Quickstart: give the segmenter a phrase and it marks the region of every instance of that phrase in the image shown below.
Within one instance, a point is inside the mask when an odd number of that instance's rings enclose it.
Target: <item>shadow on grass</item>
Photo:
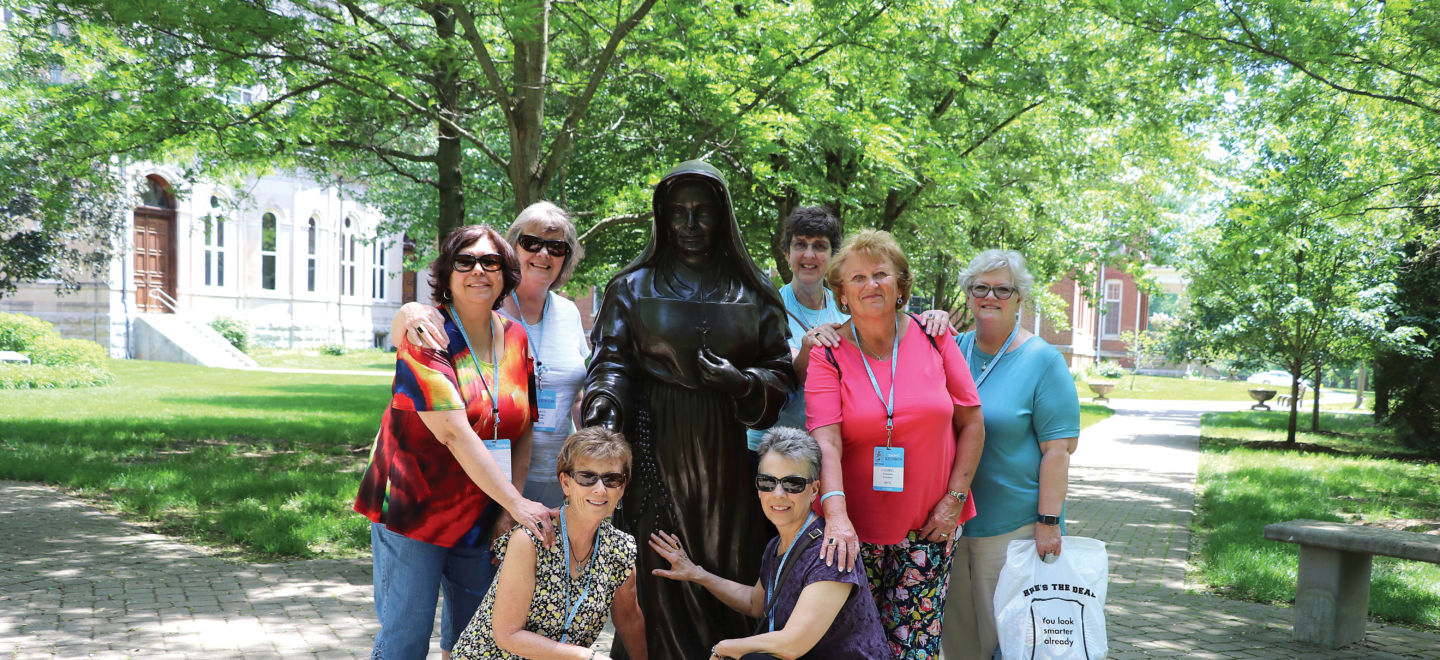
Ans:
[[[242,554],[252,557],[350,556],[368,548],[368,522],[350,509],[379,415],[307,415],[290,411],[277,415],[237,417],[211,416],[69,420],[8,420],[0,448],[0,478],[45,483],[64,487],[169,533],[223,548],[238,546]]]
[[[1293,602],[1298,555],[1297,546],[1264,540],[1263,527],[1268,524],[1303,518],[1346,523],[1379,524],[1398,518],[1425,519],[1440,515],[1436,468],[1431,464],[1302,445],[1297,449],[1266,442],[1206,438],[1195,530],[1199,551],[1196,562],[1201,579],[1220,594],[1272,604]],[[1370,604],[1371,615],[1393,622],[1440,630],[1440,594],[1432,586],[1440,583],[1440,567],[1376,556]]]

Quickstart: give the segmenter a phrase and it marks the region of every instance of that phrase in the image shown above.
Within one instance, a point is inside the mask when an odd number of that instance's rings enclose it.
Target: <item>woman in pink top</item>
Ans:
[[[840,327],[838,346],[813,348],[806,381],[807,424],[822,450],[820,510],[827,521],[822,556],[848,570],[859,559],[865,569],[892,650],[897,658],[937,658],[952,546],[961,524],[975,513],[967,494],[985,441],[979,398],[968,368],[954,342],[930,339],[916,319],[903,311],[913,284],[907,260],[889,232],[866,230],[850,239],[831,263],[826,278],[850,321]]]

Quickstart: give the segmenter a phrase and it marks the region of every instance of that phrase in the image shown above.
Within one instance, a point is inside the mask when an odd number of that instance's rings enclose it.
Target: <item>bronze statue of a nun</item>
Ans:
[[[616,517],[621,528],[634,535],[640,549],[637,570],[639,601],[646,618],[648,652],[653,659],[703,658],[719,640],[752,635],[755,622],[737,613],[696,585],[654,577],[650,570],[669,566],[645,545],[652,531],[663,530],[676,534],[692,560],[713,573],[746,584],[755,584],[770,530],[757,503],[745,430],[772,426],[794,386],[783,301],[747,253],[732,210],[726,182],[718,170],[702,161],[688,161],[673,168],[656,186],[653,198],[654,221],[651,239],[641,255],[609,281],[591,337],[593,347],[582,410],[584,425],[602,425],[624,433],[634,449],[635,471]]]

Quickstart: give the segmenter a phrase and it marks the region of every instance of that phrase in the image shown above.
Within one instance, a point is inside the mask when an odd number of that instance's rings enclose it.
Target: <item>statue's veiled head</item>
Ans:
[[[709,263],[714,253],[717,231],[725,221],[726,213],[719,207],[720,201],[712,185],[698,178],[691,178],[677,183],[671,188],[660,206],[664,217],[656,226],[668,231],[668,241],[680,260],[692,266],[701,266]]]

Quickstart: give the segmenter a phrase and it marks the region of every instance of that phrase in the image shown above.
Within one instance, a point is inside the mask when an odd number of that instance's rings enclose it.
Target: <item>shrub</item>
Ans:
[[[0,313],[0,350],[8,350],[20,352],[28,352],[30,344],[40,337],[56,334],[51,323],[26,315],[9,313]]]
[[[113,379],[110,373],[99,367],[83,365],[56,366],[40,365],[0,364],[0,390],[13,389],[49,389],[97,386],[109,384]]]
[[[243,353],[248,352],[250,337],[250,331],[248,325],[240,320],[224,316],[220,316],[210,320],[209,326],[227,340],[230,344]]]
[[[1091,369],[1091,373],[1095,376],[1103,378],[1118,378],[1123,377],[1126,373],[1123,367],[1115,363],[1109,362],[1097,362]]]
[[[328,343],[321,346],[319,350],[323,355],[338,356],[342,356],[347,354],[348,350],[343,344],[335,343]]]
[[[84,366],[104,370],[108,356],[105,348],[92,341],[76,339],[62,339],[58,335],[50,334],[39,338],[30,343],[28,354],[34,364],[41,365],[63,367]]]

